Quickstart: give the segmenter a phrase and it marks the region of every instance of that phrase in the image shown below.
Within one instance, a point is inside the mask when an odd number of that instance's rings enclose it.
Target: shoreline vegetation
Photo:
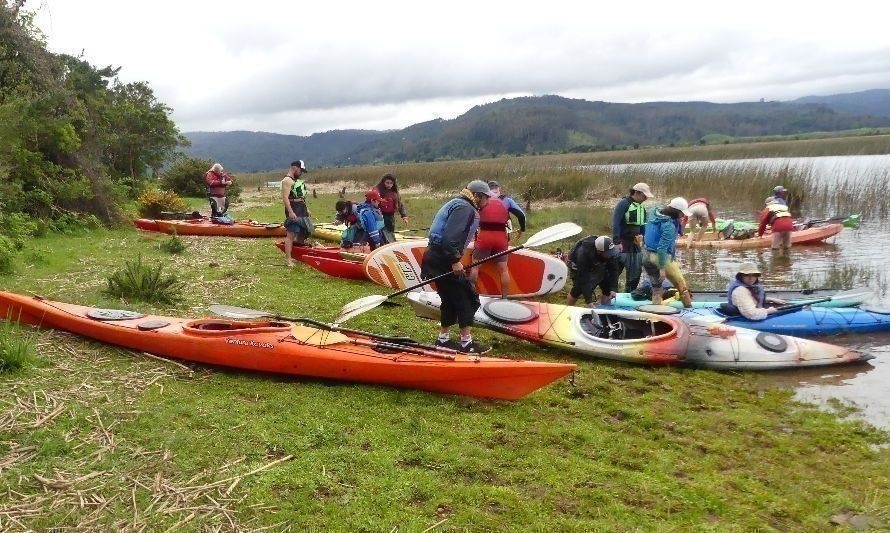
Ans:
[[[794,400],[793,393],[756,374],[645,367],[575,357],[482,330],[476,333],[498,356],[578,363],[576,375],[515,402],[486,401],[356,384],[288,378],[170,361],[82,339],[67,333],[22,327],[36,347],[23,368],[0,373],[0,529],[94,528],[123,530],[286,529],[456,530],[467,529],[616,530],[639,529],[827,529],[865,524],[880,528],[890,520],[890,434],[853,418],[844,406],[834,414]],[[284,269],[281,253],[267,240],[184,237],[178,253],[165,252],[170,237],[123,228],[94,228],[27,240],[2,279],[3,289],[83,304],[179,316],[206,316],[209,303],[221,303],[327,320],[345,303],[383,288],[331,278],[308,268]],[[536,197],[530,232],[569,218],[593,232],[609,225],[609,208],[586,208],[588,190],[617,197],[637,174],[591,174],[568,168],[583,161],[546,160],[559,167],[548,171],[540,158],[506,160],[394,166],[400,184],[447,188],[492,170],[482,163],[501,164],[501,183],[552,183],[570,177],[565,204],[550,206]],[[117,298],[105,292],[109,279],[129,257],[176,275],[178,295],[170,305]],[[764,195],[737,193],[774,183],[778,176],[741,173],[716,179],[704,173],[675,177],[670,187],[698,187],[740,207]],[[406,304],[357,316],[353,327],[428,339],[435,333],[435,324],[417,319]],[[245,194],[231,209],[241,218],[280,221],[278,191],[243,183]],[[376,183],[385,166],[318,170],[309,184],[346,177],[355,182]],[[413,227],[422,227],[442,201],[425,192],[408,198]],[[803,175],[781,177],[814,210],[825,199]],[[309,202],[315,218],[324,221],[339,195],[327,189]],[[850,186],[849,197],[878,213],[883,197],[868,199]],[[841,266],[837,278],[862,277],[863,270]],[[206,210],[205,199],[188,197],[189,209]],[[669,192],[667,179],[656,183]]]

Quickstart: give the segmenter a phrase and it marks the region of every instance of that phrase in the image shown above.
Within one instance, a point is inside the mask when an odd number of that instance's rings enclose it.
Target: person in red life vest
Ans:
[[[794,224],[793,219],[787,205],[782,204],[774,197],[768,197],[765,202],[766,208],[761,212],[760,223],[758,230],[758,238],[764,235],[767,226],[771,227],[772,239],[771,249],[778,250],[781,246],[782,252],[788,252],[791,247],[791,234],[794,229]]]
[[[502,193],[499,183],[493,180],[488,182],[491,192],[495,194],[495,197],[502,201],[510,214],[516,217],[519,224],[519,231],[514,235],[514,240],[518,240],[526,230],[526,215],[519,204],[509,196]],[[511,221],[508,221],[507,233],[509,234],[512,229],[511,225]]]
[[[688,208],[691,214],[689,217],[682,217],[681,226],[681,234],[686,234],[686,228],[687,222],[690,223],[688,238],[690,246],[694,239],[701,241],[707,229],[707,224],[709,220],[716,239],[722,235],[717,232],[716,217],[711,205],[707,198],[697,198],[692,200],[688,204]],[[699,227],[697,238],[694,235],[697,223]]]
[[[509,244],[508,239],[507,226],[510,214],[506,204],[498,197],[490,197],[488,201],[479,211],[479,229],[476,235],[472,258],[474,262],[484,259],[508,249]],[[506,254],[493,260],[498,270],[502,297],[505,298],[509,295],[510,279],[507,263],[508,256]],[[469,277],[471,284],[475,287],[479,272],[479,266],[471,270]]]
[[[204,180],[207,186],[207,193],[211,209],[211,217],[216,218],[225,215],[229,206],[229,202],[226,192],[227,188],[231,185],[233,180],[224,170],[220,163],[214,163],[210,169],[204,174]]]
[[[395,177],[390,172],[383,175],[380,181],[375,187],[381,197],[379,207],[383,217],[385,230],[390,233],[394,238],[388,242],[394,242],[395,225],[394,223],[395,213],[398,212],[404,224],[408,225],[409,219],[403,203],[402,203]],[[388,240],[390,235],[386,235]]]

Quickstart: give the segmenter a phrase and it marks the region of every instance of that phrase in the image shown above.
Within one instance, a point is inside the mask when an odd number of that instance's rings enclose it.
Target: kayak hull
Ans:
[[[133,220],[134,226],[139,229],[146,231],[152,231],[156,232],[160,231],[157,221],[153,219],[148,219],[141,218]]]
[[[312,255],[320,257],[325,257],[335,259],[342,259],[340,253],[342,249],[337,246],[304,246],[292,245],[291,257],[296,260],[301,260],[304,255]],[[281,241],[276,243],[276,246],[284,253],[285,242]]]
[[[352,261],[308,254],[304,254],[300,259],[302,262],[307,264],[313,268],[333,277],[356,280],[367,280],[362,262]]]
[[[501,300],[505,305],[524,306],[535,317],[526,323],[511,323],[492,317],[493,299],[482,298],[483,303],[473,319],[477,325],[532,342],[558,347],[581,355],[647,365],[670,364],[726,370],[771,370],[855,363],[871,359],[869,355],[813,340],[782,336],[786,347],[778,352],[764,348],[757,339],[761,332],[714,323],[691,324],[676,317],[616,309],[594,309],[526,301],[520,302]],[[423,292],[408,293],[409,301],[418,317],[438,319],[440,302],[437,294]],[[602,327],[591,326],[594,321]],[[624,327],[615,327],[620,322]]]
[[[284,237],[287,230],[280,224],[268,224],[249,221],[230,224],[220,224],[204,219],[197,220],[156,220],[160,232],[171,234],[197,236],[219,236],[256,238],[267,237]]]
[[[440,352],[411,353],[406,347],[371,346],[375,341],[358,336],[331,332],[280,322],[238,322],[214,319],[188,319],[143,315],[136,318],[106,319],[108,311],[4,292],[0,292],[0,314],[20,322],[42,327],[61,329],[93,339],[139,351],[201,363],[251,370],[373,384],[487,398],[517,399],[568,374],[575,369],[575,365],[456,355],[454,360],[443,359]],[[97,312],[104,318],[94,318]]]
[[[675,245],[679,248],[720,248],[735,249],[766,248],[771,246],[773,236],[767,235],[745,239],[719,239],[716,237],[723,236],[709,231],[704,233],[702,240],[695,240],[690,244],[687,236],[679,236]],[[798,230],[791,232],[791,239],[792,245],[801,245],[818,244],[838,234],[844,227],[840,224],[827,224],[827,225]]]
[[[530,250],[522,249],[508,255],[507,266],[510,278],[507,294],[512,298],[534,297],[557,292],[564,287],[568,273],[567,265],[560,259]],[[421,241],[408,241],[389,244],[373,251],[365,258],[364,267],[366,276],[376,283],[394,289],[400,290],[416,284],[421,280],[421,266],[423,255],[427,246],[427,240]],[[480,295],[501,296],[500,274],[497,267],[492,261],[480,265],[476,288]],[[466,265],[471,264],[472,250],[472,242],[461,260]],[[427,284],[422,289],[428,291],[435,291],[435,284]]]
[[[701,320],[723,320],[726,325],[785,335],[806,336],[822,336],[846,334],[870,333],[890,331],[890,310],[873,308],[864,305],[862,308],[821,308],[817,307],[805,308],[790,312],[770,315],[764,320],[749,320],[743,317],[728,317],[715,309],[683,309],[677,316],[686,321]]]
[[[803,289],[795,291],[789,290],[768,291],[768,295],[788,302],[790,304],[801,304],[814,300],[833,296],[838,293],[841,289]],[[692,291],[693,303],[693,308],[716,308],[727,301],[727,295],[725,291]],[[867,290],[852,297],[840,298],[829,301],[814,303],[813,306],[824,307],[853,307],[863,304],[870,294]],[[651,304],[651,300],[635,300],[630,293],[617,293],[612,305],[616,307],[627,308],[634,308],[638,306]],[[674,300],[666,300],[664,304],[679,308],[683,307],[682,301]]]

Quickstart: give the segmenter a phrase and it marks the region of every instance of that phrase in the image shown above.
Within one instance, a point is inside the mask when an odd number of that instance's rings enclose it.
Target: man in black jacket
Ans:
[[[429,236],[429,244],[424,254],[421,267],[421,278],[428,279],[447,273],[452,274],[436,281],[437,291],[441,299],[440,331],[436,344],[473,354],[480,354],[489,351],[489,347],[473,341],[471,330],[474,315],[480,304],[478,293],[467,277],[461,259],[468,244],[474,237],[479,224],[479,209],[485,206],[492,194],[488,185],[480,180],[473,180],[459,195],[442,206],[432,221]],[[460,328],[460,343],[450,340],[450,327],[455,324]]]
[[[600,301],[601,305],[608,305],[615,297],[618,286],[619,277],[624,267],[619,251],[609,237],[592,235],[578,241],[569,252],[568,260],[573,286],[566,300],[566,305],[574,305],[579,296],[584,296],[586,302],[589,306],[593,301],[593,289],[598,286],[602,293]]]

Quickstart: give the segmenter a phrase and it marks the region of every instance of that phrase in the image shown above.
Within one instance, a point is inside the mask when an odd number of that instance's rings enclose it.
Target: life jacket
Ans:
[[[726,286],[727,296],[727,301],[725,304],[721,304],[721,310],[724,310],[728,314],[736,316],[741,315],[740,310],[732,303],[732,292],[739,287],[749,290],[757,302],[757,307],[763,308],[765,304],[765,292],[763,288],[759,283],[754,285],[747,285],[736,279],[734,279]]]
[[[294,179],[294,183],[291,188],[289,197],[292,199],[305,199],[307,191],[307,187],[305,183],[301,178]]]
[[[624,220],[627,225],[636,226],[642,226],[646,224],[647,218],[646,210],[642,203],[631,201],[624,215]]]
[[[491,198],[486,205],[479,212],[480,221],[479,226],[479,230],[502,231],[506,231],[507,223],[509,220],[509,212],[505,204],[498,198]]]
[[[479,225],[479,215],[474,203],[469,199],[463,196],[459,196],[450,200],[442,206],[435,216],[429,231],[429,243],[435,245],[440,245],[442,242],[449,216],[454,207],[462,203],[468,203],[475,211],[474,215],[463,230],[467,233],[466,241],[460,251],[462,252],[473,238]]]
[[[768,224],[772,224],[777,218],[791,217],[791,213],[786,205],[775,203],[771,203],[766,207],[770,214],[768,218]]]

